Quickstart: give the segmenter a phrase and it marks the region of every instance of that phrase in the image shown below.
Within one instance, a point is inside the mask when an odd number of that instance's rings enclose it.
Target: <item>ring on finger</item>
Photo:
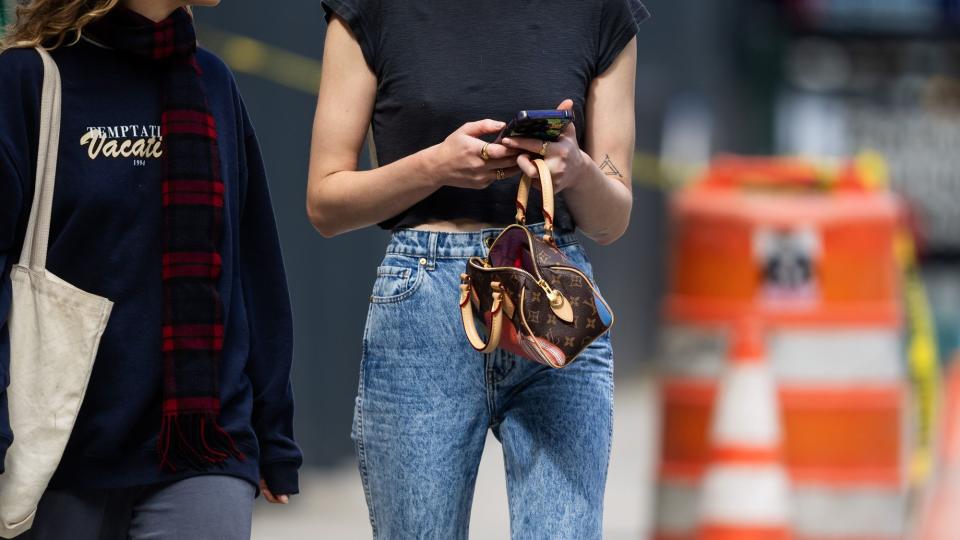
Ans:
[[[496,172],[496,179],[499,180],[503,180],[505,177],[505,173],[503,169],[496,169],[495,174]]]
[[[544,141],[540,150],[540,155],[545,157],[550,143],[549,141]]]
[[[490,144],[491,143],[485,143],[482,148],[480,153],[481,157],[484,161],[489,161],[490,157],[488,153],[488,148]]]

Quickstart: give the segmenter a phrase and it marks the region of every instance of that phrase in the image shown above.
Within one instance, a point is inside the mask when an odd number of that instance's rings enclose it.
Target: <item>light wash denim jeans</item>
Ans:
[[[464,335],[458,306],[459,278],[470,256],[486,256],[487,245],[502,229],[488,229],[474,233],[445,233],[405,230],[395,231],[376,277],[364,333],[360,383],[352,432],[375,539],[466,539],[477,472],[488,428],[503,445],[513,539],[588,540],[601,538],[603,499],[612,432],[613,366],[609,335],[600,338],[567,368],[555,370],[499,350],[487,355],[474,351]],[[592,277],[592,269],[574,235],[561,233],[556,240],[566,255]]]

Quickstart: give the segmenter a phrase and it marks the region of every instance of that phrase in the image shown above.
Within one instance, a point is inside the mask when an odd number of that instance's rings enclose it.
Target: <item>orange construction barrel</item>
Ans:
[[[794,539],[881,540],[902,538],[908,522],[907,493],[910,440],[909,387],[903,352],[901,285],[894,247],[900,224],[900,204],[893,194],[875,186],[855,162],[834,172],[795,159],[727,157],[716,159],[702,179],[676,194],[672,203],[671,274],[665,305],[666,324],[661,357],[661,445],[655,536],[664,540],[695,538],[703,473],[709,456],[709,433],[714,401],[730,341],[730,323],[753,316],[767,327],[765,350],[776,383],[783,430],[783,455],[791,486],[790,517]]]

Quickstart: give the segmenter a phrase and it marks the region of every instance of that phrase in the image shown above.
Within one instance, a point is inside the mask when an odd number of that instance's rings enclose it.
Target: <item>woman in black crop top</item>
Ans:
[[[514,198],[520,171],[537,176],[530,157],[543,151],[557,189],[557,243],[572,260],[589,271],[589,263],[573,233],[577,229],[599,244],[610,244],[626,231],[632,204],[630,171],[634,146],[635,35],[647,12],[638,0],[489,0],[467,3],[441,1],[323,0],[328,20],[322,79],[314,129],[307,207],[311,222],[326,238],[375,224],[394,231],[384,259],[377,271],[366,328],[353,433],[375,538],[466,538],[476,473],[488,428],[503,444],[510,504],[511,528],[514,538],[601,538],[603,496],[612,430],[612,351],[608,336],[596,341],[568,369],[552,370],[498,349],[492,354],[478,354],[464,337],[455,300],[466,257],[484,255],[490,240],[514,219]],[[518,110],[572,108],[577,119],[555,144],[519,138],[485,146]],[[358,172],[358,157],[371,123],[379,167]],[[532,200],[528,221],[541,221],[540,200]]]

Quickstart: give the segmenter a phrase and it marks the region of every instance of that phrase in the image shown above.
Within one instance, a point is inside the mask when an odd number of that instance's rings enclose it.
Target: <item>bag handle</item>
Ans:
[[[536,159],[532,161],[538,170],[542,194],[542,212],[544,217],[546,233],[543,238],[549,242],[553,240],[554,218],[554,193],[551,173],[544,159]],[[517,208],[516,219],[518,224],[525,225],[527,204],[533,180],[525,174],[521,177],[516,202]]]
[[[55,62],[46,50],[41,47],[36,48],[42,60],[44,72],[41,101],[39,139],[34,194],[31,211],[19,264],[35,271],[45,270],[48,247],[49,235],[59,147],[61,110],[61,82],[59,70]]]
[[[503,293],[498,282],[492,282],[491,287],[493,291],[493,304],[491,310],[491,326],[489,330],[489,339],[486,343],[479,334],[476,327],[473,311],[470,299],[471,287],[469,283],[461,283],[460,288],[460,300],[461,316],[464,328],[469,341],[476,350],[482,353],[489,353],[495,350],[499,344],[501,338],[503,326]]]

